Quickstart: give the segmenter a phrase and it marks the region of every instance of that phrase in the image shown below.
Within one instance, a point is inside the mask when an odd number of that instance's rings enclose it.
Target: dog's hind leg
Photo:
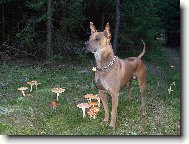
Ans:
[[[99,90],[99,96],[102,102],[104,109],[105,113],[105,117],[103,121],[106,122],[108,122],[109,118],[108,102],[107,95],[104,91]]]
[[[138,78],[138,82],[140,90],[141,96],[141,108],[140,108],[142,116],[143,115],[145,115],[145,109],[144,111],[145,102],[145,98],[146,84],[146,73],[142,73],[144,74],[140,74],[136,77]]]

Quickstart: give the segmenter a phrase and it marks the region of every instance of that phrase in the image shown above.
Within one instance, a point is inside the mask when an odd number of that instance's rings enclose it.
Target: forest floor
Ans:
[[[147,53],[143,59],[147,66],[147,70],[148,74],[147,79],[146,103],[145,108],[147,113],[143,118],[140,114],[140,95],[138,85],[136,81],[132,82],[134,99],[130,100],[127,97],[127,90],[125,87],[120,93],[117,121],[115,130],[113,130],[101,122],[104,116],[103,107],[95,119],[87,117],[82,119],[82,110],[77,107],[78,102],[87,102],[83,95],[90,93],[97,94],[97,90],[94,83],[94,72],[91,70],[94,65],[94,59],[75,62],[60,62],[50,63],[31,61],[26,62],[22,60],[7,63],[0,66],[0,134],[9,135],[181,135],[181,91],[180,52],[169,48],[161,48],[155,52]],[[17,89],[22,86],[27,86],[26,81],[36,80],[41,83],[36,90],[35,87],[32,92],[27,91],[28,96],[24,97],[21,94]],[[60,87],[65,88],[65,92],[60,95],[56,108],[51,107],[51,103],[56,100],[56,95],[50,91],[54,87]],[[168,90],[171,86],[171,93],[169,94]]]

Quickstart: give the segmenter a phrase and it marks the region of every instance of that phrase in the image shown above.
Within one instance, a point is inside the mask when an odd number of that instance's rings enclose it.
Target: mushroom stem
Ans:
[[[96,114],[92,117],[95,119],[96,118]]]
[[[83,114],[83,119],[85,116],[85,108],[82,108]]]
[[[59,99],[59,94],[61,93],[57,93],[57,101],[59,101],[59,100],[58,97]]]
[[[25,94],[24,90],[20,91],[22,92],[23,96],[25,96]]]
[[[36,91],[37,89],[38,83],[37,85],[36,83]]]
[[[90,101],[88,102],[91,102],[91,98],[86,99]]]
[[[30,87],[30,92],[32,92],[32,84]]]
[[[42,83],[36,83],[38,82],[35,83],[36,89],[37,90],[38,85]]]
[[[98,101],[98,107],[100,107],[100,98]]]

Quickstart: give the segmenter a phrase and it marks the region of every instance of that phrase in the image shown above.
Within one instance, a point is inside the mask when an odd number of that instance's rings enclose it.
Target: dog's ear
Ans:
[[[97,31],[93,23],[91,21],[90,24],[91,34],[95,33]]]
[[[110,30],[109,21],[106,25],[104,32],[104,36],[108,39],[111,39],[111,34]]]

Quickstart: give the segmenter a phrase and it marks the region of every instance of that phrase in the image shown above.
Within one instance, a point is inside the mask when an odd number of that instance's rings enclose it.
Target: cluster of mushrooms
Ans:
[[[62,93],[66,90],[62,88],[52,88],[51,91],[57,94],[57,98],[56,98],[58,102],[59,98],[60,93]],[[34,80],[32,81],[27,82],[28,85],[30,85],[30,90],[28,91],[32,92],[33,90],[33,86],[35,86],[36,91],[38,86],[38,85],[42,83],[38,83],[38,82]],[[21,92],[24,97],[25,96],[29,96],[32,94],[26,94],[25,91],[28,90],[28,87],[21,87],[16,90],[22,91]]]
[[[87,94],[83,97],[85,98],[89,101],[86,103],[81,103],[77,105],[77,107],[82,109],[83,113],[83,118],[86,117],[85,113],[86,115],[85,109],[88,109],[87,114],[91,117],[89,118],[93,117],[95,119],[97,114],[100,110],[100,99],[98,95],[91,94]],[[97,101],[94,101],[95,100]]]
[[[88,109],[87,113],[90,117],[91,118],[93,117],[95,119],[97,114],[100,110],[100,99],[98,95],[91,94],[87,94],[83,97],[86,98],[88,102],[86,103],[81,103],[76,106],[80,108],[81,108],[83,112],[83,118],[87,116],[86,115],[85,109]],[[62,88],[52,88],[51,91],[57,94],[56,100],[59,101],[60,92],[61,93],[62,93],[66,90]],[[26,83],[29,85],[30,85],[30,92],[32,92],[33,88],[34,85],[36,89],[39,84],[42,84],[35,81],[30,81]],[[28,87],[21,87],[16,90],[22,91],[21,92],[23,96],[30,95],[32,94],[25,94],[25,91],[28,90]],[[55,101],[52,102],[52,107],[55,108],[56,106],[57,105]]]
[[[30,81],[26,83],[29,85],[30,85],[30,92],[32,92],[33,88],[34,85],[37,90],[37,86],[42,83],[37,83],[39,82],[32,80],[34,81]],[[22,91],[21,92],[24,97],[25,96],[27,95],[30,96],[30,94],[25,94],[25,91],[28,90],[28,87],[21,87],[16,90]]]

